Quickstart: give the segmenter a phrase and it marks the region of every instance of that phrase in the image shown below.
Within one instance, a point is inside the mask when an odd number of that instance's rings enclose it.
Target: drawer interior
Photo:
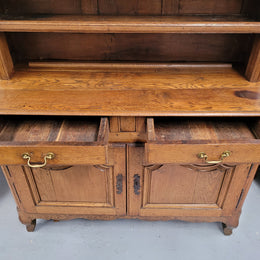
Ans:
[[[105,118],[101,119],[98,117],[56,117],[34,116],[27,116],[23,117],[13,116],[8,116],[0,118],[0,142],[25,143],[29,144],[30,143],[44,142],[49,143],[49,142],[60,143],[66,143],[70,142],[75,143],[79,142],[82,143],[103,143],[107,142],[106,137],[107,133],[104,130]]]
[[[148,118],[147,123],[148,142],[145,144],[146,152],[145,164],[160,164],[169,163],[184,164],[188,163],[203,164],[234,163],[259,163],[260,157],[260,128],[259,119],[223,118],[207,118],[203,119],[197,118]]]
[[[238,141],[248,141],[260,138],[260,121],[256,119],[228,118],[202,118],[204,119],[196,118],[156,118],[152,119],[148,119],[148,141],[155,141],[163,143],[166,142],[180,142],[187,143],[195,141],[205,141],[209,142],[216,141],[225,141],[229,140]]]

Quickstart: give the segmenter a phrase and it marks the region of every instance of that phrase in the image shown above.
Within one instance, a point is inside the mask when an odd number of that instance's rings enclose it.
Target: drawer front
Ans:
[[[35,164],[39,165],[44,164],[45,156],[49,153],[53,153],[54,157],[50,159],[46,158],[46,165],[72,165],[95,164],[105,164],[108,162],[107,155],[107,145],[80,146],[66,145],[55,145],[47,144],[49,145],[35,146],[29,146],[25,145],[17,146],[0,146],[0,165],[26,165],[28,161],[28,158],[23,158],[24,153],[30,155],[30,164],[35,165]]]
[[[94,165],[107,163],[108,137],[109,133],[108,118],[67,118],[57,117],[53,118],[47,117],[40,118],[36,117],[4,117],[0,122],[0,165],[27,165],[32,167],[42,167],[48,165],[79,165],[90,164]]]
[[[231,143],[209,144],[167,144],[149,143],[145,144],[145,164],[153,164],[176,163],[194,163],[198,164],[205,163],[216,163],[221,161],[224,163],[258,163],[260,160],[260,145],[258,141],[254,143]],[[226,157],[222,157],[222,154],[227,151],[229,151],[230,155]],[[200,152],[207,156],[207,161],[204,156],[204,158],[199,158]]]

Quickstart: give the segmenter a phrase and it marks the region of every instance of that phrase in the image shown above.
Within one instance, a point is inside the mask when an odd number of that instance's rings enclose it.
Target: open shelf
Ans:
[[[260,22],[241,16],[213,16],[207,15],[201,16],[197,15],[191,16],[170,16],[166,17],[158,16],[145,16],[141,17],[133,16],[98,16],[76,15],[44,15],[34,16],[0,16],[0,31],[9,32],[54,32],[95,33],[248,33],[260,33]]]
[[[87,69],[86,64],[66,66],[46,66],[41,68],[35,64],[34,68],[21,68],[17,70],[12,79],[7,81],[1,81],[0,88],[0,114],[55,115],[77,115],[154,116],[260,116],[260,83],[250,83],[229,65],[195,65],[191,66],[185,65],[174,66],[160,65],[136,65],[136,70],[130,66],[124,65],[114,66],[114,70],[107,71],[108,65],[94,65]]]

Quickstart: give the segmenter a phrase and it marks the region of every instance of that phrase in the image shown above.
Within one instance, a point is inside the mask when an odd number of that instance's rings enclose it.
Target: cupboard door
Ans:
[[[86,165],[64,166],[52,166],[41,168],[30,168],[26,166],[5,166],[3,168],[9,180],[12,179],[15,186],[12,186],[21,205],[25,212],[45,214],[102,215],[125,215],[126,211],[126,204],[125,199],[126,195],[125,178],[125,148],[124,147],[111,147],[109,150],[109,163],[106,165]]]
[[[231,216],[238,206],[242,191],[249,173],[254,170],[251,164],[230,165],[224,164],[205,165],[185,164],[164,164],[144,165],[144,148],[140,147],[128,146],[128,185],[128,193],[130,198],[129,209],[129,214],[132,215],[147,217],[163,217],[176,218],[184,216],[187,217],[214,217]]]

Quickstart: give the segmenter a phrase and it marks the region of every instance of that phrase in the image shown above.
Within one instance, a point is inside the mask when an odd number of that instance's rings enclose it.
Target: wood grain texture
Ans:
[[[75,166],[63,169],[64,170],[46,169],[32,169],[30,173],[27,169],[27,174],[32,174],[33,176],[31,186],[35,185],[41,199],[39,203],[44,202],[44,205],[50,205],[55,202],[56,206],[60,203],[62,205],[70,203],[71,205],[80,204],[83,206],[91,206],[95,207],[106,206],[114,206],[113,196],[111,202],[111,197],[113,190],[113,173],[111,169],[102,171],[91,165],[87,165],[83,166]],[[52,187],[53,191],[49,192]],[[45,178],[49,175],[49,179]]]
[[[183,14],[214,14],[218,15],[223,14],[240,14],[240,10],[242,9],[243,13],[248,13],[254,17],[257,13],[256,9],[258,6],[257,0],[250,0],[246,1],[238,0],[213,0],[209,1],[203,0],[151,0],[153,1],[144,0],[140,1],[132,0],[127,1],[111,0],[106,1],[102,0],[64,0],[66,1],[58,0],[54,1],[48,0],[43,1],[31,0],[22,0],[18,3],[14,0],[3,0],[2,5],[3,13],[10,15],[11,14],[19,15],[32,14],[78,14],[85,13],[89,14],[122,15],[126,14],[129,15],[162,15],[166,14],[169,15],[178,13]]]
[[[251,164],[242,164],[235,167],[231,166],[224,167],[220,170],[222,166],[215,166],[205,167],[198,172],[194,169],[200,166],[195,166],[193,170],[186,171],[185,168],[190,166],[188,165],[181,166],[172,164],[163,166],[157,165],[150,165],[147,167],[143,166],[143,147],[137,146],[129,145],[128,152],[128,191],[131,193],[128,199],[129,211],[129,216],[147,219],[171,219],[171,217],[175,219],[182,219],[187,218],[194,221],[199,221],[205,218],[209,220],[214,216],[219,222],[225,216],[227,217],[224,222],[233,227],[237,226],[240,213],[240,210],[236,209],[236,203],[238,202],[240,193],[246,181],[249,169]],[[133,189],[133,177],[136,172],[140,173],[140,180],[142,193],[139,195],[134,194]],[[189,181],[185,182],[185,175],[189,175]],[[148,169],[151,169],[152,173],[150,180]],[[195,190],[195,193],[189,194],[190,190]],[[230,175],[233,178],[225,178]],[[219,194],[215,193],[217,188]],[[175,186],[172,189],[171,183]],[[175,193],[175,188],[179,191]],[[197,178],[193,179],[194,174]],[[186,189],[182,189],[185,185]]]
[[[99,145],[93,146],[87,146],[86,144],[78,145],[68,144],[58,145],[51,143],[47,145],[41,144],[37,146],[32,144],[15,144],[13,145],[5,143],[0,143],[0,151],[3,155],[0,160],[1,165],[7,164],[8,165],[27,165],[27,160],[23,159],[22,156],[23,154],[28,153],[31,157],[31,164],[44,164],[44,156],[50,152],[54,153],[55,157],[51,160],[47,160],[47,165],[62,165],[66,164],[73,165],[96,164],[107,164],[107,147]]]
[[[13,73],[14,69],[14,67],[11,55],[10,54],[9,48],[7,43],[6,38],[4,33],[0,33],[0,79],[6,80],[10,79]]]
[[[179,13],[179,0],[162,0],[162,15],[174,15]]]
[[[107,153],[108,131],[107,119],[105,120],[101,120],[101,126],[99,126],[98,120],[81,120],[74,118],[70,120],[54,119],[44,119],[34,118],[28,119],[10,118],[2,122],[2,128],[0,134],[0,149],[3,154],[0,160],[2,164],[25,164],[28,162],[22,158],[22,155],[26,153],[30,154],[32,163],[39,163],[44,161],[44,157],[47,153],[52,152],[55,154],[54,160],[47,160],[48,165],[61,165],[66,164],[71,165],[94,164],[105,164],[108,162]]]
[[[144,183],[147,187],[146,191],[148,196],[147,201],[143,203],[143,207],[147,207],[160,208],[168,203],[168,207],[176,207],[176,205],[169,205],[170,204],[209,204],[213,204],[211,206],[216,208],[220,207],[217,204],[220,191],[223,184],[224,177],[226,173],[225,170],[213,169],[201,171],[195,169],[191,170],[189,167],[185,167],[181,165],[164,165],[157,170],[151,171],[146,169],[144,177],[145,178]]]
[[[81,0],[45,0],[41,1],[37,0],[19,0],[19,3],[15,0],[3,0],[2,2],[3,8],[6,14],[24,15],[25,14],[77,14],[81,13]]]
[[[98,12],[98,0],[81,0],[81,10],[83,14],[94,15],[96,15]]]
[[[98,0],[99,6],[99,13],[103,15],[161,15],[161,0],[144,0],[140,1],[132,0],[125,1],[117,0]]]
[[[148,118],[147,121],[147,126],[148,136],[149,140],[153,141],[162,142],[169,142],[173,141],[184,142],[198,140],[216,141],[221,140],[237,140],[241,141],[248,140],[253,140],[256,138],[253,133],[253,132],[245,119],[243,120],[239,118],[214,118],[216,119],[208,118],[201,119],[197,118],[154,118],[156,119]],[[154,135],[150,140],[149,136],[149,132],[154,132]]]
[[[107,61],[136,62],[140,61],[147,62],[171,62],[175,61],[206,62],[243,62],[248,59],[251,46],[251,39],[250,35],[233,35],[227,34],[209,35],[193,34],[189,35],[181,34],[131,34],[131,38],[128,34],[80,34],[36,33],[12,33],[7,35],[10,48],[17,63],[19,62],[42,61],[67,61],[75,60],[80,61]]]
[[[249,81],[255,82],[260,81],[260,36],[257,36],[253,45],[253,46],[250,57],[248,62],[247,67],[245,74],[245,75]]]
[[[90,69],[86,68],[76,70],[72,67],[62,72],[63,68],[59,69],[59,65],[55,68],[44,68],[44,63],[42,68],[28,68],[24,67],[19,70],[18,69],[10,81],[2,81],[0,88],[10,90],[27,90],[50,91],[60,90],[69,91],[75,90],[84,91],[99,91],[124,90],[128,91],[133,90],[188,90],[186,89],[196,90],[235,89],[253,89],[259,87],[259,83],[249,82],[241,75],[229,65],[208,64],[176,64],[172,63],[166,64],[162,63],[146,64],[133,64],[132,71],[128,72],[128,67],[119,67],[107,72],[105,67],[109,66],[113,67],[115,63],[109,63],[104,65],[104,69],[102,69],[102,63],[100,63],[100,69],[92,69],[90,63]],[[129,63],[129,71],[132,68]],[[245,98],[248,96],[244,93]]]
[[[229,16],[231,17],[191,16],[152,17],[128,17],[124,16],[120,17],[106,16],[60,16],[48,16],[45,18],[41,17],[37,19],[29,17],[22,19],[17,19],[10,17],[7,19],[0,17],[0,31],[7,32],[61,32],[66,33],[70,32],[83,33],[165,33],[247,33],[260,33],[260,27],[258,22],[247,18]]]
[[[5,114],[70,115],[98,115],[121,116],[160,116],[164,115],[173,116],[209,116],[225,115],[248,116],[260,116],[259,83],[250,83],[230,67],[215,71],[195,68],[187,70],[177,70],[172,72],[150,73],[115,73],[47,72],[39,71],[33,72],[21,71],[16,73],[11,81],[2,81],[0,87],[0,113]]]
[[[241,6],[243,2],[243,0],[209,0],[211,1],[205,0],[179,0],[179,13],[184,14],[240,14]]]
[[[14,181],[21,201],[19,205],[19,211],[30,212],[30,217],[33,214],[59,214],[58,220],[63,215],[81,215],[82,218],[93,215],[120,216],[124,216],[126,212],[125,161],[124,146],[119,147],[111,147],[109,152],[110,156],[110,166],[106,167],[101,166],[98,168],[91,166],[81,166],[58,168],[52,167],[44,169],[39,169],[31,171],[28,167],[14,166],[4,167],[6,175],[12,174],[12,178],[8,177],[9,184],[16,197],[16,192],[12,184]],[[123,177],[123,189],[121,194],[116,194],[116,174],[120,172]],[[21,213],[20,218],[23,223],[28,224],[30,219],[29,215],[25,216]]]
[[[1,120],[1,124],[0,141],[5,142],[10,141],[23,143],[28,142],[53,142],[60,143],[71,142],[78,143],[76,142],[94,143],[98,141],[101,143],[105,140],[98,140],[99,133],[100,119],[98,118],[64,118],[60,117],[56,118],[40,117],[8,117]],[[107,119],[100,123],[106,124]]]
[[[260,158],[260,141],[254,134],[254,129],[251,130],[247,125],[240,120],[231,119],[227,120],[223,119],[216,119],[214,120],[206,119],[202,121],[198,119],[180,119],[172,118],[172,122],[163,120],[156,120],[154,124],[152,119],[148,119],[147,125],[148,137],[151,141],[145,144],[146,152],[146,163],[149,164],[176,163],[198,163],[196,164],[206,163],[204,159],[199,159],[197,155],[201,152],[206,153],[209,161],[213,160],[216,161],[220,160],[221,154],[226,151],[230,151],[231,155],[223,160],[224,163],[243,163],[258,162]],[[148,134],[154,132],[153,136]]]
[[[135,117],[120,117],[120,132],[135,132],[136,130],[136,121]]]

